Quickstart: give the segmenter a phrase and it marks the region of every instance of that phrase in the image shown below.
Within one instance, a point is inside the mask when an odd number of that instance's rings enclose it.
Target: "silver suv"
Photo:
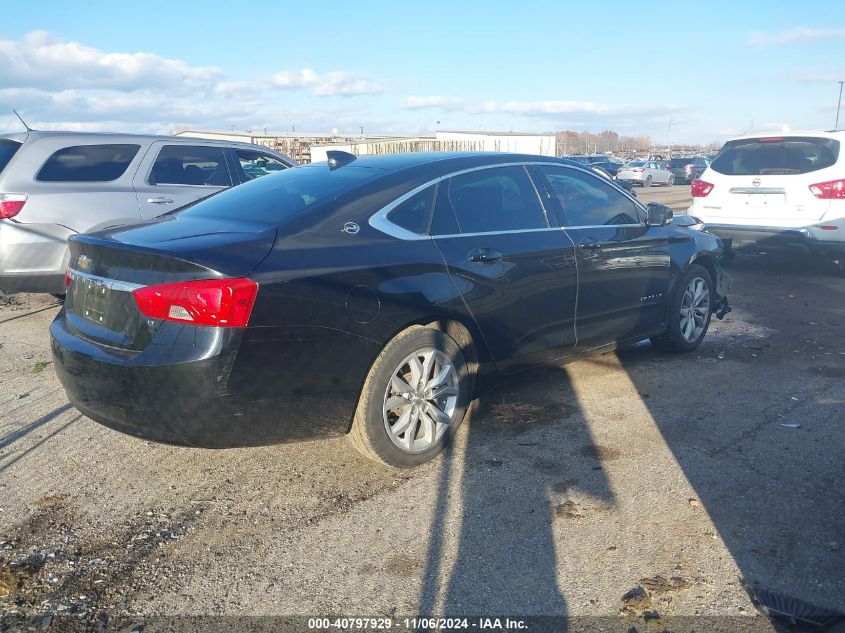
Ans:
[[[237,184],[296,165],[292,159],[267,148],[244,143],[164,136],[31,131],[27,133],[0,135],[0,291],[64,293],[68,257],[67,239],[70,235],[144,221]]]

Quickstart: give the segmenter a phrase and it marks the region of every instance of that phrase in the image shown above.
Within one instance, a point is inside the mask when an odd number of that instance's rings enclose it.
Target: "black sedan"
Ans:
[[[201,447],[235,447],[346,433],[364,454],[396,467],[414,466],[434,457],[461,423],[478,376],[490,372],[507,374],[648,338],[675,352],[696,349],[707,331],[712,312],[727,309],[722,290],[721,245],[717,237],[673,220],[669,207],[642,204],[607,179],[565,160],[513,154],[411,154],[360,158],[334,151],[327,163],[297,167],[241,185],[147,223],[72,238],[66,302],[50,328],[55,367],[72,403],[91,419],[118,430],[152,440]]]

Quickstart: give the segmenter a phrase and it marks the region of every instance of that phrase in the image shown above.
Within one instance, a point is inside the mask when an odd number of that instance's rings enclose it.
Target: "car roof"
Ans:
[[[62,138],[69,143],[79,142],[86,144],[99,141],[107,142],[136,143],[145,143],[153,141],[166,141],[170,143],[187,144],[201,143],[206,144],[222,144],[228,146],[240,146],[254,149],[258,147],[274,153],[279,153],[271,148],[249,143],[221,139],[215,140],[196,137],[106,132],[49,131],[43,130],[33,130],[28,132],[12,133],[0,133],[0,138],[20,142],[28,139],[35,140],[45,138]]]
[[[454,170],[479,166],[518,162],[552,162],[567,165],[577,165],[570,161],[555,157],[536,155],[498,152],[414,152],[397,154],[379,155],[367,155],[358,157],[350,164],[360,167],[380,169],[387,171],[400,171],[421,166],[428,166],[433,168],[442,167]]]

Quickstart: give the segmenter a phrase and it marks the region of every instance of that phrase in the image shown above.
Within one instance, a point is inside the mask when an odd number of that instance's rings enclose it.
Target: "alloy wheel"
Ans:
[[[405,358],[394,371],[385,392],[383,407],[384,424],[391,441],[404,452],[417,453],[424,451],[437,443],[448,429],[457,406],[459,391],[458,373],[449,357],[441,351],[431,348],[416,351]]]
[[[695,277],[689,284],[684,293],[680,311],[680,331],[683,338],[688,342],[694,342],[700,337],[707,324],[707,319],[710,308],[710,297],[708,285],[705,280],[700,277]]]

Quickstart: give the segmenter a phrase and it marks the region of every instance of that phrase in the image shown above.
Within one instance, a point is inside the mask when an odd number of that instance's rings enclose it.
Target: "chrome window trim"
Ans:
[[[81,272],[68,267],[67,273],[73,280],[81,280],[94,282],[102,285],[111,290],[130,292],[145,287],[144,285],[111,279],[86,273]]]
[[[586,168],[579,165],[545,161],[519,161],[486,165],[463,169],[440,176],[425,183],[404,194],[369,217],[368,223],[371,227],[387,235],[406,241],[426,240],[476,236],[572,229],[595,228],[648,227],[642,216],[639,224],[608,225],[551,226],[546,206],[528,169],[529,166],[549,165],[571,169],[588,174],[597,179],[601,178]],[[512,167],[522,166],[530,180],[546,217],[547,228],[521,229],[475,233],[446,234],[437,236],[418,234],[397,225],[390,221],[387,216],[397,207],[415,195],[431,186],[435,186],[447,179],[463,174],[501,167]],[[647,218],[647,211],[640,201],[632,196],[621,187],[614,187],[620,192]]]

